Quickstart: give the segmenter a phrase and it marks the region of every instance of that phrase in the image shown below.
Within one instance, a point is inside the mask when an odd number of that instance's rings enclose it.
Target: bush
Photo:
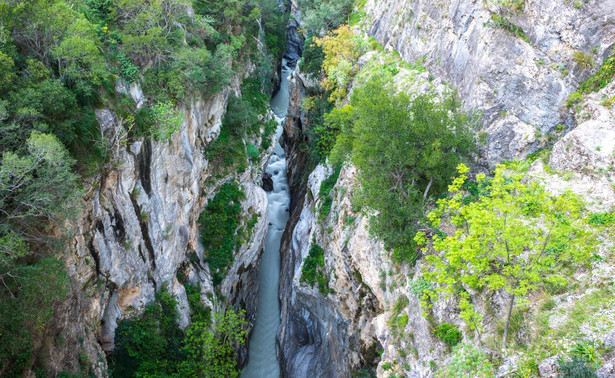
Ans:
[[[434,335],[437,337],[450,347],[452,347],[458,344],[462,340],[463,336],[461,332],[456,325],[449,323],[444,323],[437,326],[434,330]]]
[[[559,360],[559,377],[566,378],[593,378],[597,377],[595,370],[588,364],[586,360],[578,356],[574,356],[570,359],[565,359]]]
[[[110,357],[111,366],[113,370],[113,375],[119,377],[157,375],[161,374],[169,376],[175,374],[179,363],[183,358],[180,348],[184,335],[177,323],[179,316],[177,309],[177,299],[169,293],[165,284],[156,295],[154,303],[148,305],[140,316],[123,320],[119,323],[115,333],[115,347],[114,352]]]
[[[246,137],[256,137],[263,127],[263,148],[268,148],[271,142],[269,138],[275,131],[278,125],[274,119],[266,122],[262,121],[268,110],[268,98],[262,91],[264,84],[256,78],[246,78],[241,86],[242,96],[238,97],[233,95],[229,97],[227,111],[224,117],[220,134],[206,149],[206,155],[215,169],[222,174],[230,172],[233,168],[241,172],[246,168],[246,156],[254,160],[254,149],[250,150],[246,148],[244,141]]]
[[[607,212],[604,212],[600,213],[592,213],[588,219],[588,223],[599,226],[602,225],[609,225],[615,223],[615,214]]]
[[[210,200],[205,209],[199,218],[200,235],[202,244],[205,248],[205,254],[204,259],[209,265],[213,278],[214,286],[220,283],[226,275],[228,267],[230,267],[234,260],[234,254],[239,237],[237,233],[242,209],[241,204],[241,200],[245,199],[245,195],[237,183],[224,183],[217,194]]]
[[[170,140],[172,134],[179,130],[183,121],[183,115],[179,110],[175,110],[171,102],[167,102],[163,103],[159,103],[153,106],[151,110],[155,123],[151,130],[152,135],[158,140]]]
[[[526,42],[531,43],[529,39],[523,30],[519,26],[515,24],[507,18],[499,15],[494,14],[492,17],[492,22],[485,23],[485,26],[489,26],[499,28],[506,30],[512,34],[517,36]]]
[[[200,283],[195,286],[189,283],[185,283],[184,285],[186,293],[190,308],[192,312],[191,319],[194,322],[202,322],[206,324],[211,324],[211,309],[204,306],[201,300],[201,287]]]
[[[325,220],[329,214],[332,206],[333,200],[330,194],[338,179],[341,171],[341,167],[336,167],[333,171],[331,175],[321,183],[319,194],[320,198],[324,198],[319,209],[318,219]]]
[[[470,344],[460,344],[453,348],[453,352],[449,364],[436,372],[436,377],[443,378],[487,377],[495,377],[494,370],[485,353]]]
[[[325,275],[324,266],[325,268],[324,249],[314,242],[313,241],[309,251],[308,257],[305,258],[302,268],[301,281],[308,283],[311,286],[318,284],[319,292],[324,295],[328,294],[330,290],[328,284],[329,278]]]
[[[177,323],[179,317],[177,298],[168,292],[167,286],[163,285],[152,304],[148,305],[141,315],[120,321],[116,330],[114,352],[109,357],[109,363],[114,377],[141,377],[194,377],[201,376],[210,377],[217,376],[238,377],[236,348],[244,343],[246,322],[242,311],[227,310],[225,314],[215,313],[213,325],[209,311],[202,312],[193,312],[191,325],[184,334]],[[186,289],[191,307],[201,300],[196,295],[196,287],[187,284]]]
[[[314,43],[312,37],[307,37],[304,44],[304,49],[300,65],[301,65],[301,70],[311,75],[315,78],[319,78],[322,69],[322,65],[325,58],[325,55],[322,47]]]
[[[590,68],[594,66],[594,62],[592,57],[591,54],[589,54],[583,53],[579,51],[575,51],[573,55],[573,59],[578,66],[583,69],[585,69]]]

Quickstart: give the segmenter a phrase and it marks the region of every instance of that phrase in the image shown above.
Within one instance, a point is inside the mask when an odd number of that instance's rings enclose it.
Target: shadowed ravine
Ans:
[[[285,153],[278,141],[273,154],[270,158],[266,172],[272,175],[273,185],[273,191],[267,193],[268,205],[269,225],[265,248],[260,267],[259,278],[259,295],[258,310],[254,329],[250,340],[249,351],[249,362],[243,372],[242,377],[276,377],[280,376],[279,365],[276,354],[276,334],[280,321],[280,311],[278,299],[278,288],[280,269],[280,241],[289,217],[288,211],[290,199],[289,187],[287,183]],[[276,139],[279,140],[283,130],[282,124],[288,111],[289,97],[287,78],[291,71],[285,68],[282,72],[281,86],[278,93],[270,102],[279,124],[276,133]]]

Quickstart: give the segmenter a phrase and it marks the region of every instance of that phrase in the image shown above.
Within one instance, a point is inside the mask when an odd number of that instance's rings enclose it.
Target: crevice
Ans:
[[[139,219],[139,222],[143,241],[148,252],[150,260],[151,269],[156,272],[156,264],[154,251],[152,243],[149,234],[148,227],[146,221]],[[136,200],[137,199],[131,197],[131,201],[137,217],[141,214],[141,209]],[[143,255],[140,249],[141,258],[143,258]]]
[[[151,180],[151,171],[152,149],[151,141],[149,139],[145,139],[139,152],[137,156],[137,164],[139,173],[139,177],[142,185],[148,196],[151,196],[152,189]]]
[[[96,272],[98,276],[102,276],[102,274],[100,264],[100,257],[93,244],[93,237],[89,239],[88,246],[88,250],[94,261],[95,265]],[[97,224],[98,225],[99,222],[102,226],[102,222],[98,221]]]

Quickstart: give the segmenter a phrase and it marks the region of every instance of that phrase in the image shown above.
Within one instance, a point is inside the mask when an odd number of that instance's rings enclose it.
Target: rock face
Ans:
[[[229,177],[214,180],[203,150],[218,134],[230,91],[239,88],[237,81],[234,86],[208,100],[195,100],[184,107],[184,121],[180,130],[174,133],[170,141],[140,140],[128,144],[116,140],[122,126],[116,115],[106,108],[96,112],[102,131],[111,143],[114,164],[95,177],[85,198],[86,206],[77,224],[67,259],[68,270],[74,282],[69,300],[59,306],[52,337],[67,339],[65,346],[49,346],[49,366],[54,371],[75,371],[76,354],[81,350],[86,351],[99,376],[106,368],[104,354],[112,350],[115,327],[120,319],[137,313],[153,300],[156,291],[165,283],[179,301],[182,327],[188,326],[190,311],[184,287],[177,279],[178,270],[191,284],[201,283],[202,294],[213,292],[208,265],[203,263],[203,249],[198,240],[197,220],[207,201]],[[257,309],[258,268],[268,223],[266,194],[260,187],[263,168],[271,151],[263,151],[258,164],[253,164],[236,178],[242,185],[247,198],[242,204],[244,212],[242,226],[254,213],[259,215],[251,237],[240,249],[226,279],[219,286],[221,294],[229,299],[231,304],[246,308],[250,331]],[[138,105],[144,101],[138,87],[124,88],[119,89],[130,94]],[[245,360],[247,348],[240,352],[240,359]]]
[[[514,11],[496,1],[484,1],[463,0],[451,2],[415,1],[380,1],[370,0],[365,7],[368,19],[368,33],[385,46],[393,47],[407,63],[422,60],[435,77],[440,77],[457,89],[465,107],[481,109],[484,117],[484,129],[488,134],[486,161],[492,163],[505,159],[521,158],[540,147],[533,135],[547,134],[561,124],[568,128],[573,127],[573,120],[563,105],[568,96],[595,68],[584,66],[581,60],[574,58],[575,53],[590,54],[597,67],[609,56],[615,41],[615,1],[609,0],[578,6],[569,1],[559,0],[525,1],[523,10]],[[499,26],[493,15],[509,20],[523,31],[527,40]]]

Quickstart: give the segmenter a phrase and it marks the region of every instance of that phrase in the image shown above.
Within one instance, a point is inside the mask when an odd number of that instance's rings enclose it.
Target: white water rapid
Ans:
[[[271,106],[278,122],[278,127],[276,131],[276,144],[274,152],[269,161],[266,172],[272,175],[273,185],[273,191],[267,193],[268,203],[269,227],[265,247],[260,266],[259,279],[259,298],[257,314],[255,325],[249,344],[249,362],[242,374],[242,378],[262,378],[279,377],[280,373],[279,365],[276,354],[276,335],[280,321],[280,312],[278,294],[280,267],[280,246],[281,238],[289,218],[290,193],[287,181],[285,153],[279,142],[280,137],[283,131],[283,124],[289,105],[289,96],[287,78],[292,71],[287,69],[284,61],[280,90],[271,101]]]

